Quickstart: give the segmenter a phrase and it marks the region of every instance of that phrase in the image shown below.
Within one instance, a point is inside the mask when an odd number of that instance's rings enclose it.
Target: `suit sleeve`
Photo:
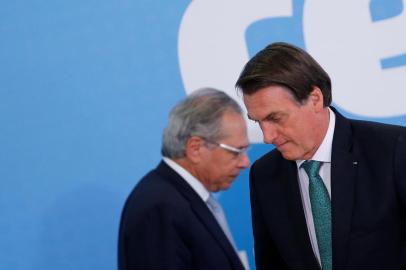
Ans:
[[[164,270],[191,269],[191,265],[189,250],[186,246],[177,227],[174,219],[177,215],[171,207],[167,205],[161,205],[145,211],[145,214],[133,216],[128,221],[125,229],[123,242],[121,247],[120,270],[134,270],[138,269],[149,270]]]
[[[257,270],[274,269],[287,269],[287,267],[279,253],[269,233],[263,214],[262,207],[272,207],[270,206],[266,206],[261,199],[258,192],[262,188],[258,184],[258,180],[255,175],[255,164],[251,167],[250,176],[250,194],[252,214],[252,219],[254,239],[254,247],[256,268]]]

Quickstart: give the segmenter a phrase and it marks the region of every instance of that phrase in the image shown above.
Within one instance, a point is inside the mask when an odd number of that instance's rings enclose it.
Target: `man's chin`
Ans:
[[[280,152],[284,159],[289,160],[298,160],[299,158],[291,152],[287,151],[282,151],[278,149],[279,153]]]
[[[228,181],[221,186],[220,189],[224,191],[229,189],[232,185],[232,184],[234,181],[235,180],[232,180]]]

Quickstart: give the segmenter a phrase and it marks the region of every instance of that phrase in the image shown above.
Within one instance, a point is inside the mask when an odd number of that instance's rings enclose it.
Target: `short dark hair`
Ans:
[[[288,89],[296,100],[302,104],[308,97],[314,87],[318,87],[322,91],[323,97],[323,102],[324,106],[328,106],[332,103],[331,86],[331,81],[326,71],[314,60],[312,56],[302,49],[287,43],[282,42],[278,42],[269,45],[254,56],[244,67],[236,83],[236,88],[240,90],[245,94],[249,95],[263,88],[275,85],[283,86]]]

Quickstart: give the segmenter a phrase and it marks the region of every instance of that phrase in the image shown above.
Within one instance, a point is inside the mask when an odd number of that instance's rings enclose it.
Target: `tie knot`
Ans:
[[[301,166],[306,172],[309,176],[314,176],[318,175],[320,168],[322,163],[319,161],[311,160],[307,160],[309,161],[305,161]]]

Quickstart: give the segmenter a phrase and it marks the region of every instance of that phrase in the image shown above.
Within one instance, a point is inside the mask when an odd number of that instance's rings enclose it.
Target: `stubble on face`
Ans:
[[[321,90],[314,90],[306,101],[301,104],[295,100],[288,90],[281,86],[271,86],[259,90],[251,95],[244,95],[244,102],[248,111],[249,118],[259,123],[264,135],[264,142],[274,144],[281,153],[285,159],[292,160],[308,159],[312,157],[320,145],[325,135],[328,125],[328,109],[323,107]]]

